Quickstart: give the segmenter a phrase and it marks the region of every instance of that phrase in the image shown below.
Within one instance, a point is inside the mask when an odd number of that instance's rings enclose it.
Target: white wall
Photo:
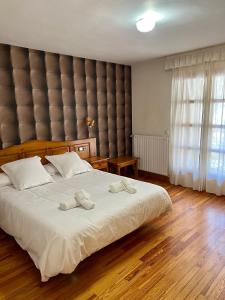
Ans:
[[[170,123],[170,110],[171,88],[172,75],[170,71],[165,71],[164,68],[165,58],[161,58],[159,59],[146,61],[132,65],[132,112],[133,134],[161,135],[165,135],[169,131]]]

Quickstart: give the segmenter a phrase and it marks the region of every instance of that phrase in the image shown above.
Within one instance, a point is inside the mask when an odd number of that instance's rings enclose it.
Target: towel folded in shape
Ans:
[[[60,209],[63,210],[67,210],[77,207],[78,205],[77,201],[74,199],[69,199],[65,201],[60,203],[59,206]]]
[[[123,191],[125,191],[131,194],[133,194],[137,192],[137,190],[136,188],[130,180],[126,178],[123,178],[120,182],[116,182],[109,185],[109,192],[113,193],[117,193]]]
[[[137,190],[133,184],[129,179],[123,178],[125,179],[122,179],[121,183],[123,186],[125,191],[131,194],[133,194],[137,192]]]
[[[88,210],[91,209],[93,209],[95,207],[95,203],[94,202],[90,200],[90,194],[88,194],[85,190],[81,189],[81,190],[75,193],[75,199],[78,203],[80,205],[84,208]]]
[[[109,191],[112,193],[116,193],[120,192],[124,190],[124,187],[122,183],[120,182],[116,182],[109,185]]]

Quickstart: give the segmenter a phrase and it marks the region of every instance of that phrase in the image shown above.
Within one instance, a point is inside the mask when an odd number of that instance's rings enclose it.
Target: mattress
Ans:
[[[145,223],[150,221],[159,216],[171,208],[171,200],[166,190],[159,186],[135,180],[134,183],[138,190],[137,194],[129,194],[126,192],[120,192],[115,194],[108,192],[108,184],[121,180],[121,176],[115,175],[97,170],[93,170],[89,172],[74,176],[69,179],[65,179],[58,175],[54,176],[55,182],[22,191],[18,191],[11,186],[0,188],[0,226],[4,231],[13,236],[21,247],[27,251],[37,267],[40,271],[42,281],[46,281],[51,277],[61,273],[69,273],[73,272],[78,264],[93,253],[133,231]],[[70,198],[81,188],[85,189],[91,196],[91,200],[95,201],[95,208],[91,210],[86,210],[80,207],[66,211],[59,210],[59,203]]]

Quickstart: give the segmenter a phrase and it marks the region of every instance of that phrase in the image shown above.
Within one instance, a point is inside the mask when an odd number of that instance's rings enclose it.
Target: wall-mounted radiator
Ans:
[[[133,155],[140,158],[139,163],[139,169],[141,170],[150,172],[167,176],[168,174],[169,147],[168,142],[168,136],[157,136],[137,135],[133,135]]]

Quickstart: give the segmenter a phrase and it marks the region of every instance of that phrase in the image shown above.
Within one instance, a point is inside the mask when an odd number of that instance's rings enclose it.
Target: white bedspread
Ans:
[[[81,261],[95,252],[141,226],[142,224],[155,218],[164,212],[171,208],[171,201],[166,191],[159,186],[139,181],[135,181],[138,191],[135,195],[122,192],[115,194],[108,192],[108,187],[110,183],[121,180],[120,176],[95,170],[79,175],[77,175],[69,179],[64,179],[60,176],[55,176],[56,183],[51,183],[27,190],[23,191],[18,191],[11,186],[0,188],[0,227],[9,234],[13,236],[22,248],[28,251],[36,266],[40,270],[42,281],[46,281],[51,277],[61,273],[71,273]],[[59,203],[73,196],[75,191],[82,188],[91,194],[91,198],[95,203],[95,208],[88,211],[80,207],[66,211],[58,210]]]

